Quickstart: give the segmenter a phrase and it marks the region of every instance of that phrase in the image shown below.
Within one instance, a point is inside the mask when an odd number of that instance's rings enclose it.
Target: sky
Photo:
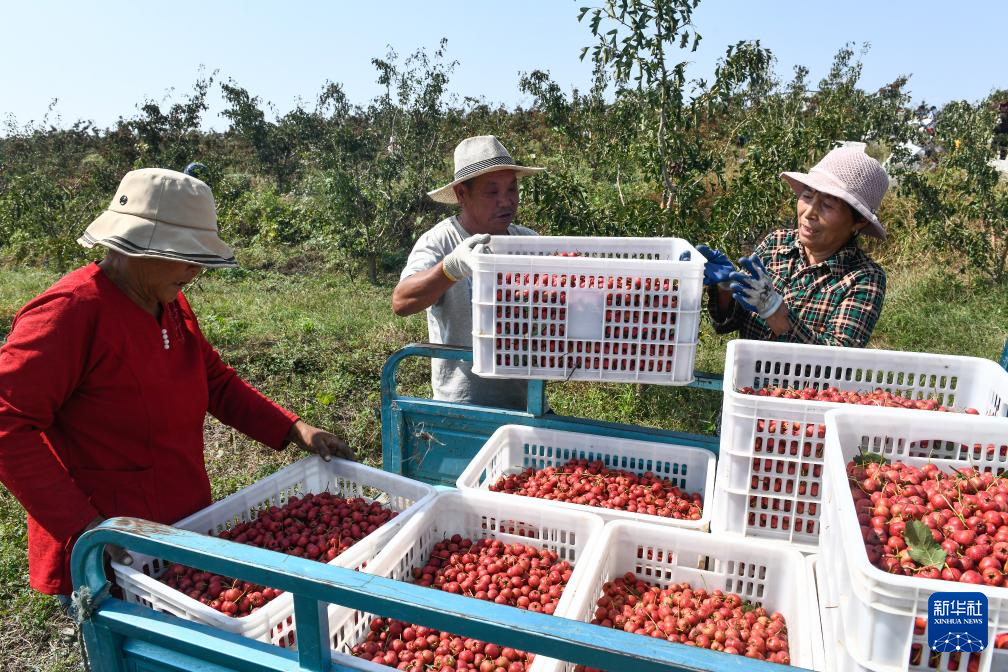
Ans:
[[[0,0],[0,16],[6,28],[0,41],[0,122],[67,124],[88,119],[103,127],[134,115],[144,100],[176,102],[190,93],[198,77],[215,73],[217,81],[233,80],[284,114],[300,100],[310,106],[327,81],[340,82],[352,102],[364,104],[379,92],[371,59],[384,56],[390,46],[403,57],[421,47],[433,52],[442,37],[447,37],[447,58],[459,61],[449,83],[450,92],[512,107],[533,102],[518,89],[519,73],[545,69],[564,90],[588,88],[591,64],[578,60],[581,48],[593,42],[586,22],[577,22],[578,7],[601,4],[600,0],[415,1],[395,0],[335,0],[328,2],[237,0],[176,0],[170,3],[82,0]],[[694,25],[703,38],[698,52],[682,54],[692,76],[709,77],[728,44],[756,38],[776,55],[778,73],[787,79],[797,63],[809,68],[812,83],[825,75],[836,52],[848,42],[871,45],[864,59],[862,86],[872,91],[903,74],[911,75],[909,86],[914,101],[940,105],[954,99],[978,100],[997,88],[1008,88],[1008,52],[1005,48],[1008,4],[1002,0],[948,2],[887,0],[862,1],[704,0],[694,14]],[[222,130],[228,127],[218,87],[214,89],[203,126]]]

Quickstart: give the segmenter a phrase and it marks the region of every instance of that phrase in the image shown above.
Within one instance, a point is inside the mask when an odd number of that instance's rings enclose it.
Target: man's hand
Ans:
[[[456,248],[443,259],[442,264],[444,273],[450,280],[455,281],[471,276],[472,272],[472,262],[474,254],[474,248],[478,245],[484,245],[490,242],[490,234],[477,234],[464,239]]]
[[[762,319],[766,320],[780,309],[783,304],[783,299],[773,286],[765,268],[756,254],[739,260],[739,264],[746,272],[737,271],[730,274],[732,292],[734,297],[742,306],[759,315]]]
[[[104,549],[105,553],[112,561],[125,566],[131,566],[133,561],[132,557],[126,550],[121,547],[109,544],[106,544]],[[100,525],[106,519],[101,516],[97,516],[87,525],[81,533],[82,534]]]
[[[704,269],[704,278],[703,282],[704,286],[717,285],[721,290],[730,291],[730,274],[736,270],[729,258],[721,251],[712,249],[705,245],[697,245],[697,249],[707,260]]]
[[[286,438],[305,451],[317,454],[328,462],[333,456],[349,460],[354,460],[354,453],[344,441],[333,434],[310,425],[298,419],[291,427]]]

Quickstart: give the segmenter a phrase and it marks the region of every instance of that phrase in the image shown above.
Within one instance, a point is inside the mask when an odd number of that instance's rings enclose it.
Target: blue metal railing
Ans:
[[[293,595],[298,650],[294,652],[159,613],[143,606],[108,597],[98,602],[81,626],[94,672],[135,670],[301,670],[315,672],[359,669],[354,659],[334,657],[330,649],[326,605],[331,603],[433,627],[437,629],[616,672],[632,669],[636,672],[692,672],[711,669],[720,672],[773,672],[786,667],[668,642],[429,589],[132,518],[113,518],[83,535],[74,548],[71,560],[75,591],[85,585],[92,594],[99,594],[106,585],[103,557],[104,544],[115,544],[130,550],[287,591]]]
[[[595,434],[628,439],[653,441],[704,448],[716,454],[720,447],[716,437],[546,413],[544,381],[529,381],[528,406],[524,411],[496,408],[398,395],[397,374],[400,364],[408,357],[435,358],[471,361],[472,353],[469,348],[434,344],[412,344],[404,347],[389,357],[383,369],[380,381],[383,459],[383,469],[435,484],[452,485],[465,466],[495,429],[506,423]],[[721,390],[721,377],[713,374],[698,374],[694,386],[710,390]]]

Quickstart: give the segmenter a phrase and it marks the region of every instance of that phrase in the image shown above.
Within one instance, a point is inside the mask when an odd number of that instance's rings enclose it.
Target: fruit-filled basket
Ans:
[[[820,562],[833,598],[847,653],[861,666],[881,672],[904,672],[923,669],[951,672],[966,670],[966,660],[931,650],[927,630],[930,597],[936,593],[980,592],[986,596],[988,647],[970,662],[970,669],[985,672],[1006,669],[1008,638],[1008,593],[1004,571],[1008,556],[1008,419],[881,409],[868,414],[851,407],[826,413],[826,456]]]
[[[712,452],[701,448],[515,425],[504,425],[497,429],[459,477],[456,485],[461,489],[480,489],[544,499],[552,505],[571,507],[599,515],[605,520],[638,520],[692,529],[708,529],[714,486],[715,459]]]
[[[853,404],[866,413],[880,407],[895,406],[956,415],[966,413],[1002,417],[1008,414],[1008,373],[993,361],[973,357],[739,340],[729,342],[726,354],[720,452],[711,530],[790,542],[809,554],[817,552],[821,510],[826,412]]]
[[[475,613],[481,599],[541,613],[565,616],[581,574],[591,568],[581,562],[605,526],[601,519],[590,513],[556,508],[535,500],[511,498],[478,491],[442,492],[404,526],[362,572],[410,582],[473,598]],[[500,667],[529,672],[555,672],[558,661],[504,647],[361,611],[332,605],[329,610],[329,628],[335,652],[348,653],[395,668],[404,662],[427,669],[453,669],[456,662],[479,665],[486,656]]]
[[[356,569],[372,559],[403,524],[434,497],[435,491],[431,486],[361,464],[337,458],[327,462],[315,455],[296,462],[176,523],[176,527]],[[294,645],[293,601],[289,594],[220,577],[191,568],[163,563],[160,559],[134,553],[132,566],[113,563],[116,580],[126,600],[231,632],[283,646]],[[323,535],[315,533],[321,524],[333,532]]]
[[[701,306],[704,257],[683,239],[519,236],[493,236],[488,246],[476,249],[472,278],[473,372],[485,377],[624,382],[682,385],[692,381]]]

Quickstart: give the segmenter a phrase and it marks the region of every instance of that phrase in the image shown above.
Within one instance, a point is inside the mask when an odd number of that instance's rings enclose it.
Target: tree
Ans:
[[[299,167],[299,153],[305,136],[302,126],[310,117],[299,106],[277,122],[267,121],[258,97],[252,95],[233,81],[222,85],[223,94],[230,107],[221,113],[231,121],[231,130],[245,141],[255,154],[258,169],[273,177],[279,192],[284,193],[288,191]]]
[[[537,106],[556,129],[570,141],[573,150],[588,158],[591,169],[584,182],[559,173],[539,181],[533,192],[535,200],[565,190],[578,195],[586,185],[598,181],[614,185],[613,198],[579,198],[592,214],[593,227],[601,220],[608,223],[593,235],[674,235],[691,238],[704,231],[713,187],[717,185],[728,157],[717,135],[717,121],[740,88],[764,88],[772,57],[759,43],[740,43],[727,50],[712,83],[686,81],[686,62],[675,60],[681,50],[695,51],[701,39],[690,23],[698,0],[608,0],[601,8],[581,7],[579,21],[586,18],[597,44],[582,51],[582,59],[590,53],[595,66],[593,86],[587,97],[575,94],[570,104],[562,100],[557,87],[541,72],[522,78],[523,89],[536,97]],[[605,102],[605,93],[612,88],[613,103]]]
[[[889,148],[903,143],[911,134],[906,107],[910,97],[905,92],[907,78],[899,77],[873,94],[858,87],[863,67],[849,44],[837,52],[829,72],[813,90],[807,82],[808,69],[796,66],[792,80],[784,86],[768,73],[724,103],[719,114],[726,129],[722,136],[726,146],[737,144],[725,164],[730,167],[721,178],[720,189],[712,204],[711,214],[712,228],[720,233],[720,244],[737,251],[748,248],[784,218],[793,216],[794,200],[792,191],[778,176],[781,171],[808,169],[841,140],[864,141],[883,161]]]
[[[699,0],[608,0],[598,7],[581,7],[579,19],[586,20],[596,43],[582,50],[582,59],[590,55],[595,65],[593,86],[587,95],[565,96],[544,71],[522,76],[521,88],[535,98],[537,110],[558,138],[559,156],[548,158],[553,170],[530,185],[535,215],[548,221],[555,232],[591,235],[671,235],[715,244],[737,254],[743,251],[793,213],[794,197],[778,176],[781,171],[806,169],[842,139],[871,142],[870,150],[881,155],[908,135],[904,76],[873,94],[858,88],[862,64],[849,44],[839,51],[829,73],[814,90],[807,81],[808,69],[796,67],[793,79],[785,85],[774,74],[774,56],[757,41],[736,43],[725,50],[710,80],[687,81],[682,54],[694,51],[702,40],[690,21]]]
[[[208,92],[213,87],[214,73],[208,77],[201,76],[196,80],[192,93],[181,101],[170,104],[167,111],[162,111],[160,103],[149,99],[140,106],[140,115],[125,122],[136,139],[137,158],[135,168],[153,166],[181,170],[189,163],[197,158],[203,134],[201,128],[202,116],[208,108],[206,100]]]
[[[372,59],[384,91],[367,106],[350,114],[348,106],[337,103],[334,114],[329,118],[316,149],[318,170],[310,182],[319,203],[326,209],[334,239],[347,254],[365,259],[369,281],[376,282],[382,257],[400,249],[426,211],[425,193],[444,168],[443,151],[446,109],[446,86],[455,62],[444,62],[445,42],[430,57],[421,49],[400,63],[396,53],[390,49],[385,59]],[[329,99],[326,106],[331,108],[334,100]]]
[[[901,188],[916,199],[915,222],[927,232],[929,242],[934,249],[960,259],[964,267],[977,271],[991,282],[1000,284],[1008,280],[1008,181],[991,163],[995,153],[992,146],[998,111],[989,99],[976,104],[960,101],[949,103],[941,111],[935,123],[935,139],[941,150],[936,153],[929,171],[906,170],[901,176]]]

